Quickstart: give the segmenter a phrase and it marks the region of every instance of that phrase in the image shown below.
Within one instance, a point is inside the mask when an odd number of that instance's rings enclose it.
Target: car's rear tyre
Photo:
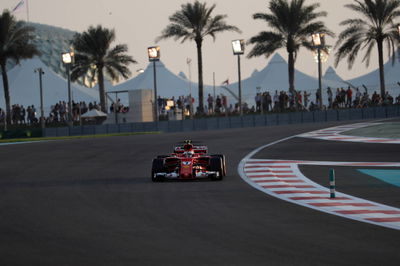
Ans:
[[[164,172],[164,159],[160,158],[155,158],[157,159],[153,159],[152,166],[151,176],[151,180],[154,182],[159,182],[164,181],[164,177],[157,177],[156,174]]]
[[[226,164],[226,160],[225,155],[219,154],[210,155],[213,157],[217,157],[221,158],[222,162],[223,177],[224,176],[226,176],[227,172]]]
[[[214,157],[210,158],[209,170],[212,171],[218,172],[218,176],[212,176],[211,179],[214,180],[222,180],[223,178],[223,168],[222,159],[219,157]]]

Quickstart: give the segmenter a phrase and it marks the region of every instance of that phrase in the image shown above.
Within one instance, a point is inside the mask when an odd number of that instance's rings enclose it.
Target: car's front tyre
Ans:
[[[151,180],[154,182],[159,182],[164,181],[164,178],[156,175],[158,174],[156,173],[160,173],[164,172],[164,159],[160,158],[155,158],[152,163]]]
[[[213,180],[217,180],[219,181],[223,179],[223,163],[221,158],[219,157],[213,157],[211,158],[210,159],[209,166],[209,170],[212,171],[216,172],[219,174],[215,176],[213,176],[210,178]]]

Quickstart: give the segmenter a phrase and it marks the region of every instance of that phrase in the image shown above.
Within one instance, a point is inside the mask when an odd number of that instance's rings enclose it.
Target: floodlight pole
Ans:
[[[154,87],[154,107],[155,121],[158,122],[158,107],[157,90],[157,86],[156,69],[156,61],[153,61],[153,65]]]
[[[244,115],[243,114],[242,103],[242,96],[241,79],[241,69],[240,54],[237,55],[238,61],[238,80],[239,96],[239,106],[240,116]]]
[[[320,100],[319,105],[321,111],[323,106],[322,101],[322,71],[321,54],[321,48],[319,45],[317,49],[318,55],[318,78],[319,98],[319,102]]]
[[[239,108],[240,116],[244,115],[243,114],[242,101],[242,97],[241,78],[241,70],[240,55],[244,54],[245,44],[244,40],[242,39],[240,40],[236,40],[232,41],[232,47],[234,56],[235,55],[237,55],[238,61],[238,80],[239,100]]]
[[[41,121],[41,127],[43,131],[45,127],[44,109],[43,106],[43,93],[42,78],[43,73],[44,75],[44,70],[43,72],[42,68],[38,68],[33,72],[38,72],[39,76],[39,80],[40,96],[40,103],[41,115],[40,119]]]
[[[160,60],[160,47],[158,46],[151,46],[153,47],[148,47],[147,52],[148,50],[148,57],[150,62],[153,62],[154,85],[154,121],[157,122],[158,122],[159,118],[158,117],[158,108],[157,89],[156,64],[157,63],[155,62]]]
[[[68,96],[68,121],[69,127],[72,127],[73,125],[72,113],[71,88],[71,78],[70,73],[71,65],[73,64],[74,60],[74,53],[73,51],[69,51],[71,52],[62,53],[62,61],[65,65],[67,74],[67,78]]]
[[[317,49],[318,77],[318,88],[319,102],[319,106],[322,111],[323,104],[322,99],[322,69],[321,54],[321,50],[325,45],[325,43],[324,34],[318,33],[312,34],[312,40],[313,46]]]
[[[69,126],[72,127],[73,125],[72,109],[71,94],[71,84],[70,69],[70,65],[72,64],[66,64],[67,73],[67,77],[68,95],[68,104]]]

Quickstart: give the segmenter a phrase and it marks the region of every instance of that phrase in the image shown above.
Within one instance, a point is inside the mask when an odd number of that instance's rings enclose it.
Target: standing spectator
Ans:
[[[304,103],[305,110],[306,109],[308,109],[309,98],[311,95],[311,93],[307,93],[305,90],[303,93]]]
[[[341,88],[340,91],[340,99],[341,107],[345,107],[346,105],[346,90],[343,88]]]
[[[160,97],[162,96],[158,96],[157,101],[158,114],[160,114],[161,111],[164,106],[164,100]]]
[[[316,92],[316,103],[317,107],[320,107],[321,105],[321,91],[318,89]]]
[[[361,99],[361,93],[357,87],[356,90],[356,94],[355,98],[356,104],[357,105],[360,103]]]
[[[0,107],[0,122],[4,122],[5,117],[5,113]]]
[[[183,96],[179,96],[176,103],[177,104],[177,108],[181,110],[183,110]]]
[[[222,105],[225,113],[227,114],[228,104],[227,98],[226,96],[221,94]]]
[[[216,106],[215,111],[216,113],[220,113],[222,108],[222,101],[219,95],[217,95],[216,102]]]
[[[294,110],[295,100],[296,92],[294,91],[295,92],[290,91],[288,96],[289,98],[288,97],[289,104],[289,108],[290,110]]]
[[[352,105],[352,91],[350,87],[351,86],[349,86],[346,92],[347,99],[346,104],[347,107],[351,107]]]
[[[257,93],[255,97],[256,108],[256,112],[260,112],[261,110],[261,93]]]
[[[328,108],[332,108],[333,106],[333,95],[332,91],[330,87],[327,88],[328,102],[329,104]]]
[[[272,98],[269,92],[266,92],[266,97],[265,95],[266,101],[266,111],[267,111],[271,110],[272,112]]]
[[[98,103],[97,104],[95,100],[93,107],[95,109],[99,111],[101,110],[99,109],[101,109],[99,104]]]
[[[60,120],[61,122],[65,122],[66,120],[67,106],[65,101],[61,102],[60,101],[59,108],[59,112]]]
[[[284,91],[281,91],[279,95],[279,111],[282,111],[280,112],[284,111],[286,106],[285,99]]]
[[[335,99],[337,103],[337,107],[340,107],[341,102],[340,93],[340,88],[337,88],[335,96]]]
[[[17,124],[21,121],[20,116],[21,118],[21,106],[18,104],[15,105],[14,114],[14,119],[15,117],[14,123]]]
[[[20,112],[20,123],[22,124],[26,124],[26,117],[25,119],[26,115],[26,111],[24,107],[22,106],[24,105],[21,105]]]
[[[31,125],[35,123],[35,109],[33,105],[31,106],[29,106],[27,110],[28,116],[28,120]]]
[[[32,119],[32,124],[37,123],[36,113],[36,109],[33,104],[31,107],[32,112],[31,110],[32,115],[31,113]]]
[[[276,90],[273,98],[274,102],[274,111],[278,111],[279,109],[279,98],[278,91]]]
[[[296,92],[297,104],[297,109],[301,110],[304,109],[302,96],[301,91],[297,91],[299,92]]]
[[[211,95],[212,94],[208,94],[207,102],[208,104],[208,114],[212,114],[214,109],[213,107],[214,99]]]

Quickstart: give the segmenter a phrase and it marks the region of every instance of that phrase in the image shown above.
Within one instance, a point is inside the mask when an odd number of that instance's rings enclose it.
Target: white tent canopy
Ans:
[[[82,115],[81,117],[85,118],[98,117],[106,117],[107,115],[107,114],[103,112],[96,109],[93,109],[89,111]]]
[[[169,70],[165,66],[160,60],[156,64],[157,90],[158,95],[162,97],[170,97],[174,96],[175,98],[182,95],[189,95],[190,91],[190,87],[189,80],[183,78],[174,74]],[[144,72],[133,78],[126,81],[115,86],[107,91],[123,91],[127,90],[150,89],[154,89],[154,80],[153,63],[149,63],[147,67]],[[197,89],[197,84],[192,83],[192,90]],[[192,95],[194,94],[192,91]]]

